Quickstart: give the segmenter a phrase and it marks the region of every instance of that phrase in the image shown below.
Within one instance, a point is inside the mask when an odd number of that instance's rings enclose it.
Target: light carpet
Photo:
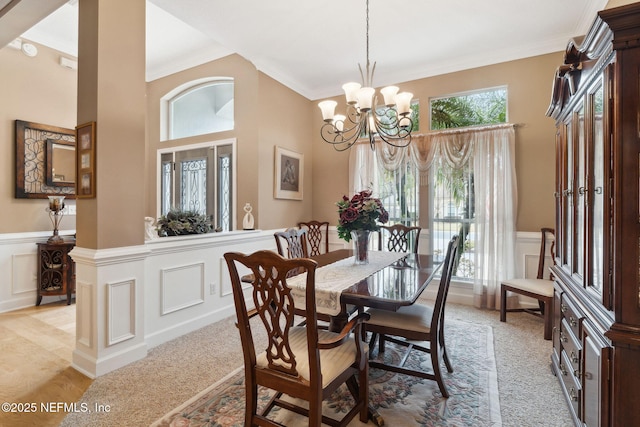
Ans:
[[[383,418],[386,426],[502,426],[501,420],[492,327],[459,321],[451,321],[446,324],[447,348],[454,370],[450,375],[442,365],[444,380],[451,396],[447,399],[442,398],[436,382],[374,369],[370,369],[370,404]],[[229,375],[201,392],[155,422],[152,427],[180,426],[201,427],[231,427],[244,425],[244,368],[239,368]],[[339,418],[350,409],[350,395],[343,386],[323,405],[323,412],[327,415]],[[287,426],[307,426],[305,418],[281,409],[274,409],[271,417]],[[430,371],[430,360],[427,354],[413,350],[407,363]],[[401,356],[404,349],[388,343],[384,358],[396,360]],[[273,392],[261,388],[259,400],[265,405]],[[360,426],[364,425],[356,418],[348,426]]]

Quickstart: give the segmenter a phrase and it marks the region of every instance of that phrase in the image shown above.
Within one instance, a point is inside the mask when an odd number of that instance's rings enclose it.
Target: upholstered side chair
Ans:
[[[317,321],[315,290],[315,275],[317,263],[309,259],[287,259],[273,252],[262,250],[249,255],[233,252],[224,254],[230,275],[244,358],[246,403],[245,426],[281,426],[266,417],[275,406],[307,416],[309,426],[319,426],[323,423],[335,426],[345,426],[358,414],[361,422],[368,423],[368,347],[361,339],[363,322],[368,316],[365,312],[350,320],[340,332],[325,331],[316,327],[294,326],[292,322],[296,304],[287,281],[292,272],[306,272],[304,311],[307,325],[315,325]],[[322,402],[342,385],[346,383],[355,403],[341,421],[322,416]],[[259,385],[277,391],[262,411],[258,411],[258,389]],[[253,276],[251,291],[245,294],[238,267],[250,270]],[[258,333],[257,328],[267,335],[266,349],[258,353],[253,339]],[[308,402],[308,408],[280,398],[284,394]],[[251,306],[246,306],[246,295],[252,296]],[[256,315],[260,321],[249,321]]]
[[[553,313],[554,283],[551,273],[548,274],[546,279],[544,268],[547,255],[547,240],[551,240],[550,253],[552,259],[555,259],[555,230],[551,228],[541,228],[541,245],[536,278],[516,278],[502,281],[501,286],[500,321],[506,322],[506,312],[525,312],[544,318],[544,339],[549,340],[552,338]],[[536,299],[538,302],[538,308],[507,308],[507,292],[510,292]]]
[[[449,394],[443,379],[440,366],[443,360],[449,374],[453,371],[446,349],[444,329],[444,310],[452,276],[458,247],[459,238],[456,234],[449,242],[443,265],[439,286],[433,307],[418,303],[402,307],[396,311],[380,309],[368,309],[370,319],[366,321],[366,331],[374,333],[370,342],[370,347],[373,351],[376,335],[384,336],[386,340],[406,347],[407,351],[397,364],[382,361],[382,357],[377,360],[370,360],[370,367],[377,368],[436,381],[443,397],[448,398]],[[432,373],[422,370],[405,367],[404,363],[408,358],[408,353],[413,350],[423,351],[430,354]],[[385,351],[384,345],[380,345],[378,350],[379,354]],[[425,341],[427,345],[420,344],[415,341]],[[375,354],[371,353],[370,358]]]

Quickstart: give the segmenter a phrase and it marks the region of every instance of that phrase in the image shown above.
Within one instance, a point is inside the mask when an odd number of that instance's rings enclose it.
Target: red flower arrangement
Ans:
[[[336,203],[338,207],[339,221],[337,228],[339,238],[343,239],[348,242],[351,240],[351,231],[361,230],[374,231],[379,231],[379,223],[386,223],[389,219],[389,214],[383,206],[380,199],[371,197],[372,193],[370,190],[363,190],[356,194],[350,199],[345,195],[341,200]]]

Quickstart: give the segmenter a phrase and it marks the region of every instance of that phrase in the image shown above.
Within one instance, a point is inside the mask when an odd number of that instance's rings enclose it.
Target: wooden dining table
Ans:
[[[352,306],[359,308],[369,307],[395,311],[400,307],[414,304],[436,275],[443,262],[430,255],[426,255],[409,253],[363,279],[356,282],[342,290],[340,294],[340,312],[331,316],[330,330],[339,331],[348,320],[349,314],[347,307]],[[318,263],[318,269],[330,269],[338,261],[353,257],[354,251],[350,249],[341,249],[310,257]]]

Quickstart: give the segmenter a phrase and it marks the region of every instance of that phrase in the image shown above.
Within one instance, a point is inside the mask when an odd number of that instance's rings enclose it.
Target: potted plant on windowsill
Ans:
[[[158,235],[162,237],[195,234],[201,234],[208,233],[213,231],[213,227],[210,220],[207,216],[195,211],[187,210],[171,209],[167,214],[160,217],[157,223]]]

